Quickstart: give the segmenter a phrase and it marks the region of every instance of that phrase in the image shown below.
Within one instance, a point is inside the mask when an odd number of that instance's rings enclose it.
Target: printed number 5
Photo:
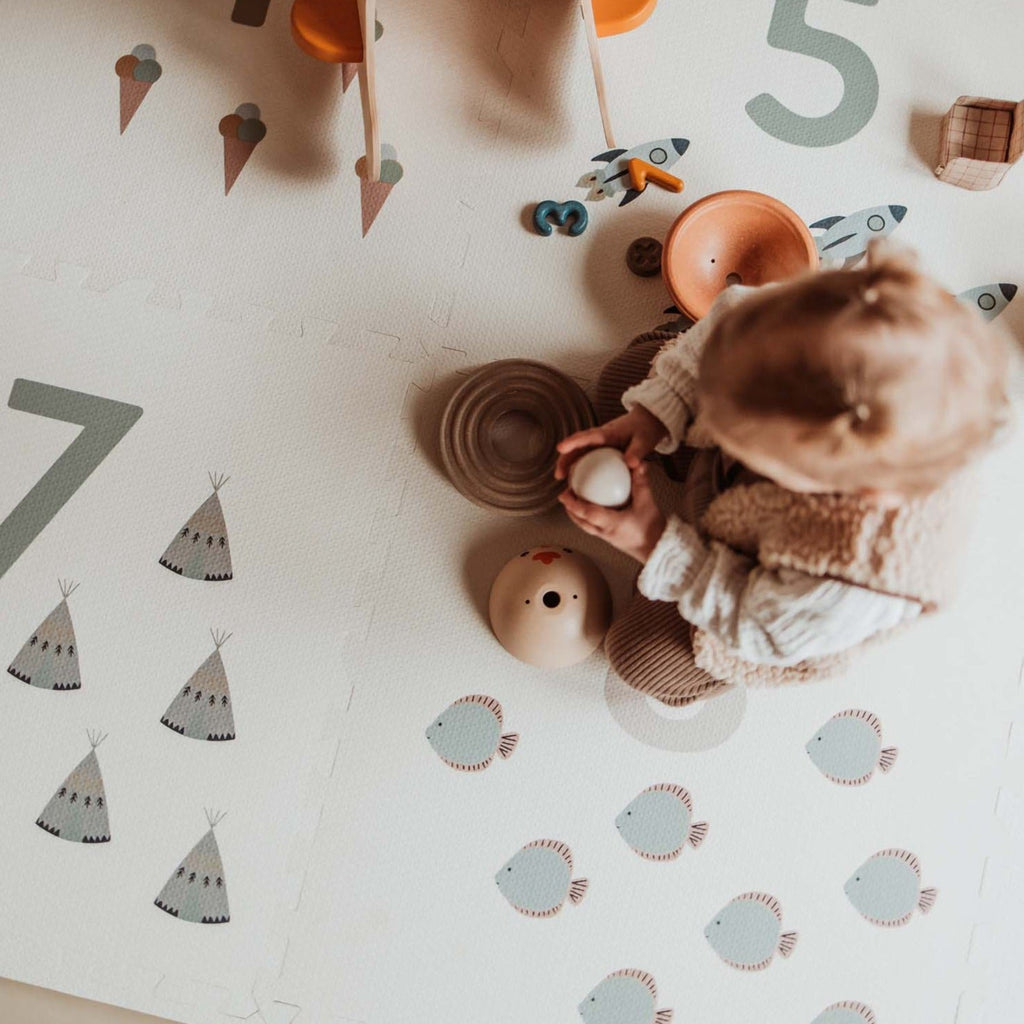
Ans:
[[[8,570],[103,460],[127,433],[142,414],[142,408],[113,400],[18,378],[14,383],[9,399],[9,408],[83,426],[81,432],[0,525],[0,578]]]
[[[805,19],[808,0],[776,0],[767,38],[769,46],[825,61],[833,66],[842,77],[844,90],[842,98],[834,110],[824,116],[808,117],[793,112],[768,93],[762,94],[747,102],[746,111],[756,124],[767,133],[785,142],[808,147],[825,147],[843,142],[854,136],[868,123],[877,106],[879,91],[877,74],[871,60],[863,50],[842,36],[809,26]],[[866,6],[875,6],[879,0],[847,0]]]

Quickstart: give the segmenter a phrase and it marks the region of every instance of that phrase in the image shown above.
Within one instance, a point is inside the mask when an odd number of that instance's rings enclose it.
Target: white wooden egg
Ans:
[[[579,497],[588,502],[612,508],[624,506],[629,502],[631,493],[631,473],[620,450],[609,447],[601,447],[588,452],[571,465],[569,476],[569,487]]]

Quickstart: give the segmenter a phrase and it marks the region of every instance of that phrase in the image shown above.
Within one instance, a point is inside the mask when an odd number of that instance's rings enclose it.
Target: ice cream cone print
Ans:
[[[154,48],[146,44],[139,44],[128,54],[121,56],[115,64],[115,71],[118,76],[120,85],[120,133],[123,134],[145,98],[153,83],[159,79],[162,73],[161,65],[156,61]]]
[[[152,83],[148,82],[139,82],[129,77],[120,79],[120,132],[122,135],[151,87]]]
[[[361,187],[362,235],[365,237],[393,188],[393,184],[382,182],[371,182],[362,177]]]
[[[238,176],[255,148],[256,143],[250,142],[227,136],[224,139],[224,176],[225,196],[229,193]]]
[[[255,104],[243,103],[231,114],[227,115],[219,122],[219,131],[223,138],[224,162],[224,186],[225,196],[229,193],[240,173],[251,156],[256,146],[266,135],[266,125],[261,121],[259,108]]]
[[[403,176],[403,166],[398,162],[395,148],[387,143],[381,145],[381,174],[379,182],[367,180],[365,155],[356,162],[356,173],[360,176],[361,195],[362,235],[365,237],[394,187]]]

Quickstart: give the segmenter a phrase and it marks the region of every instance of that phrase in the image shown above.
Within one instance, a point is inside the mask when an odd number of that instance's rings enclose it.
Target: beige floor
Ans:
[[[42,989],[0,978],[0,1020],[5,1024],[167,1024],[162,1019],[132,1012]]]

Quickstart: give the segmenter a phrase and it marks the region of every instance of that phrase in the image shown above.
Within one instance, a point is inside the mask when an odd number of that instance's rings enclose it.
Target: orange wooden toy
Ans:
[[[657,0],[593,0],[593,10],[598,36],[603,37],[625,33],[642,25],[653,13]]]
[[[374,46],[375,0],[295,0],[291,10],[291,24],[293,37],[301,49],[319,60],[332,63],[358,64],[366,149],[366,170],[368,181],[379,181],[381,170],[381,151],[376,104]]]
[[[684,183],[681,179],[658,167],[646,161],[636,158],[632,158],[627,163],[632,188],[637,191],[644,191],[649,182],[674,192],[682,192],[684,188]]]

